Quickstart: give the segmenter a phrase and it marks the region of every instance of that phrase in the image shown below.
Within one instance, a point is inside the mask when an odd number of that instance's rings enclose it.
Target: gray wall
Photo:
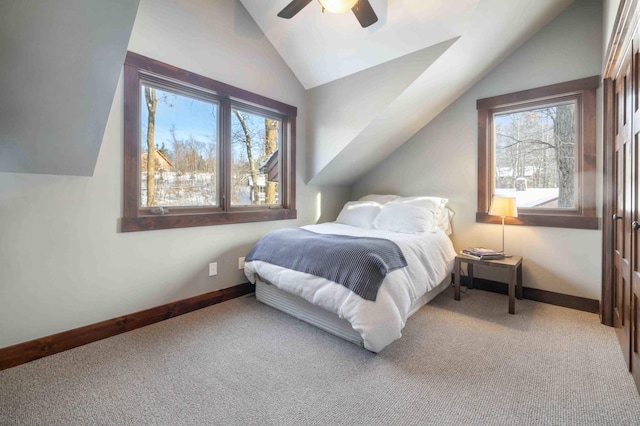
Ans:
[[[501,226],[475,223],[477,192],[477,121],[476,100],[483,98],[599,74],[602,63],[602,2],[598,0],[578,0],[456,101],[373,171],[353,186],[352,199],[368,193],[389,193],[434,195],[448,197],[450,207],[455,211],[453,240],[457,250],[478,245],[500,248],[501,244]],[[577,230],[556,228],[507,226],[505,234],[506,251],[524,256],[524,286],[596,299],[600,299],[601,257],[601,230]],[[601,160],[598,161],[597,200],[601,205]],[[601,159],[601,122],[597,126],[598,159]]]
[[[123,126],[122,76],[115,93],[94,173],[92,178],[12,173],[0,173],[0,348],[244,282],[236,262],[260,236],[272,229],[334,219],[349,195],[355,198],[367,192],[391,192],[448,196],[455,212],[453,241],[458,249],[472,245],[500,246],[500,227],[474,223],[476,203],[476,99],[601,73],[601,2],[580,0],[444,111],[438,117],[351,189],[305,186],[307,152],[305,91],[239,3],[227,0],[179,2],[172,0],[141,0],[129,46],[131,50],[298,107],[297,191],[299,219],[295,220],[120,234],[117,229],[122,210]],[[580,296],[600,298],[600,232],[550,228],[507,227],[506,250],[525,255],[525,285]],[[219,276],[207,276],[207,263],[217,260]]]
[[[621,3],[621,0],[604,0],[603,5],[603,65],[606,58],[607,50],[614,27],[616,17],[618,9]]]
[[[123,125],[122,76],[115,93],[94,174],[92,178],[10,173],[0,173],[0,348],[230,286],[246,281],[237,267],[237,257],[245,255],[255,241],[266,232],[279,227],[302,225],[335,218],[348,196],[348,190],[305,186],[305,91],[238,1],[218,0],[213,8],[210,0],[179,2],[172,0],[141,0],[129,46],[130,50],[287,103],[298,107],[297,184],[298,219],[294,220],[118,234],[118,221],[122,213]],[[218,276],[208,277],[207,264],[218,261]]]
[[[91,176],[94,171],[118,78],[136,13],[139,0],[11,0],[0,2],[0,138],[0,172],[40,173],[83,176]]]
[[[360,146],[354,149],[361,155],[341,155],[352,149],[354,142],[364,130],[380,117],[381,113],[387,108],[458,39],[454,38],[376,66],[308,90],[307,101],[309,116],[308,122],[309,160],[308,179],[312,182],[323,180],[350,181],[347,177],[357,169],[356,176],[368,170],[394,150],[399,144],[394,145],[384,140],[377,143],[368,138],[364,147]],[[321,172],[325,175],[330,174],[329,178],[316,176]]]

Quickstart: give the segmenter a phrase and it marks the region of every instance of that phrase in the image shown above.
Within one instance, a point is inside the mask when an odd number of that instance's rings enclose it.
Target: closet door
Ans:
[[[631,102],[632,98],[632,66],[631,55],[629,52],[615,80],[616,112],[616,125],[614,169],[616,192],[614,203],[614,276],[614,323],[618,337],[627,365],[631,370],[631,323],[630,318],[631,262],[632,184],[632,130],[633,106]]]
[[[639,322],[640,310],[640,219],[639,215],[640,207],[639,201],[640,195],[639,184],[639,169],[640,165],[638,152],[640,152],[639,139],[640,141],[640,129],[634,129],[633,145],[634,186],[633,195],[634,199],[633,220],[632,225],[633,254],[631,266],[631,285],[629,290],[630,298],[623,303],[629,303],[629,315],[624,315],[623,320],[625,324],[621,329],[621,335],[619,335],[619,339],[625,338],[628,332],[629,350],[621,343],[626,358],[627,350],[631,359],[628,361],[629,367],[638,388],[640,391],[640,353],[639,334],[640,324]]]
[[[640,389],[640,346],[638,341],[640,292],[640,171],[640,75],[640,33],[635,33],[633,43],[632,69],[633,77],[631,92],[633,111],[633,146],[632,150],[633,162],[633,175],[631,183],[633,188],[633,211],[631,236],[633,252],[631,268],[630,311],[629,317],[630,321],[630,368],[638,389]]]

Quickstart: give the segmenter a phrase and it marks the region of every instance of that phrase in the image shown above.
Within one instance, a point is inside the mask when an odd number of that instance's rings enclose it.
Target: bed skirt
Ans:
[[[256,283],[256,298],[263,303],[279,310],[350,342],[363,346],[363,340],[359,333],[354,330],[349,322],[333,313],[316,306],[297,296],[282,290],[257,276]],[[448,276],[437,286],[425,294],[412,305],[408,315],[409,317],[447,288],[451,283],[451,278]]]

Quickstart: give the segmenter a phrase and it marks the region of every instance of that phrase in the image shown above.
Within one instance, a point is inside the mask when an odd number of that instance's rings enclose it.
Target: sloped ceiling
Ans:
[[[396,99],[445,52],[456,42],[457,38],[453,38],[402,57],[345,77],[335,81],[309,90],[307,99],[309,108],[308,117],[308,139],[319,143],[311,145],[312,161],[309,168],[312,177],[337,156],[353,141],[372,124],[372,119],[383,114]],[[358,162],[351,167],[358,167]]]
[[[258,0],[240,0],[305,87],[311,87],[309,101],[310,117],[307,133],[310,150],[308,183],[320,185],[351,185],[396,150],[456,99],[567,7],[574,0],[482,0],[461,4],[454,33],[440,29],[442,36],[430,35],[427,43],[416,49],[415,39],[423,36],[420,30],[429,19],[429,13],[437,16],[455,3],[447,0],[370,0],[374,9],[382,19],[367,29],[361,29],[351,14],[323,16],[314,1],[291,20],[276,18],[277,12],[288,4],[289,0],[278,0],[271,3]],[[422,60],[423,68],[411,77],[398,79],[388,71],[407,60],[408,53],[419,51],[428,52],[429,46],[433,47],[432,55],[437,51],[436,42],[446,49],[430,60]],[[306,58],[302,51],[323,57],[322,65]],[[410,15],[394,14],[394,9],[416,7]],[[378,107],[363,113],[359,105],[374,102]],[[318,114],[333,105],[341,114]],[[353,63],[364,64],[367,69],[354,72]],[[388,82],[395,85],[393,96],[389,96]],[[404,22],[414,30],[406,32],[401,30]],[[371,53],[376,51],[397,53],[386,56]],[[412,45],[408,52],[398,46]],[[348,54],[332,55],[334,49]],[[376,101],[385,98],[384,108]],[[334,39],[326,35],[331,34],[342,34]],[[302,20],[303,25],[298,26],[296,19]],[[400,65],[395,72],[404,68]]]
[[[321,5],[314,0],[291,19],[287,20],[277,17],[277,13],[288,4],[291,0],[240,0],[305,88],[309,89],[459,36],[466,29],[479,0],[369,0],[379,21],[363,30],[352,13],[337,14],[323,13]]]
[[[380,20],[370,27],[362,30],[352,14],[323,14],[314,0],[290,21],[275,16],[290,0],[240,0],[268,38],[308,91],[308,118],[306,140],[309,152],[307,181],[312,184],[333,185],[351,185],[405,142],[459,96],[569,5],[574,0],[370,0]],[[138,6],[139,0],[24,0],[4,3],[0,20],[0,172],[15,172],[91,176],[93,172]]]
[[[31,0],[3,2],[0,17],[0,163],[0,172],[9,172],[91,176],[94,170],[112,102],[140,0],[57,0],[53,1]]]

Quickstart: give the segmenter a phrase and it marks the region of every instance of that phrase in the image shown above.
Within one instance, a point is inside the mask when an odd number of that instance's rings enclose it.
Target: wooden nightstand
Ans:
[[[454,267],[454,285],[455,287],[454,300],[460,300],[460,290],[461,268],[462,262],[467,263],[467,268],[471,287],[473,282],[473,265],[481,265],[488,268],[506,269],[509,273],[508,285],[509,307],[509,314],[515,314],[515,298],[519,299],[523,299],[522,280],[522,256],[512,256],[497,260],[481,260],[460,254],[456,256]]]

